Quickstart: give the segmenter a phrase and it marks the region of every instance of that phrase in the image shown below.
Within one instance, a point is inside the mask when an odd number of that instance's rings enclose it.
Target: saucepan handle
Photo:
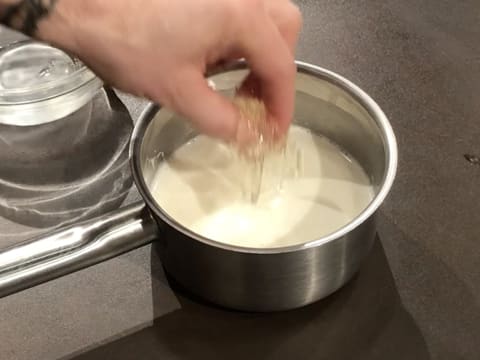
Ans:
[[[58,230],[52,233],[0,251],[0,298],[96,264],[137,248],[154,240],[158,235],[158,229],[154,220],[143,202],[139,202],[103,216]]]

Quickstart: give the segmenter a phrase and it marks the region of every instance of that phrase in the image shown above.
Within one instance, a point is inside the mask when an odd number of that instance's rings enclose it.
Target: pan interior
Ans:
[[[307,71],[299,71],[296,84],[296,105],[294,119],[294,130],[308,130],[312,137],[320,136],[334,146],[341,150],[346,157],[361,168],[371,190],[371,197],[351,220],[357,218],[380,192],[386,175],[388,156],[381,126],[378,122],[360,102],[331,79],[315,76]],[[164,108],[160,108],[146,127],[140,150],[140,171],[147,189],[147,195],[157,207],[158,212],[182,231],[191,231],[207,238],[221,243],[222,240],[188,227],[190,225],[158,198],[158,189],[163,187],[157,176],[159,169],[172,159],[180,148],[184,149],[194,139],[198,139],[199,134],[192,128],[186,120]],[[210,83],[220,92],[229,97],[233,96],[235,90],[246,76],[248,71],[240,69],[216,75],[210,78]],[[250,247],[277,247],[306,244],[329,234],[319,232],[317,236],[303,238],[296,236],[294,232],[286,232],[288,241],[256,243],[232,243],[232,245]],[[193,199],[183,197],[180,202],[185,213],[191,212]],[[311,161],[306,163],[304,167],[313,167],[317,165]],[[163,192],[168,194],[168,185],[164,184]],[[314,214],[320,220],[323,214]]]

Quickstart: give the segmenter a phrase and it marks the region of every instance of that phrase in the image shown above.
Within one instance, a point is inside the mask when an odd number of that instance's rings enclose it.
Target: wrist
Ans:
[[[58,0],[49,14],[38,22],[36,31],[34,36],[40,40],[66,50],[75,51],[76,38],[75,25],[76,20],[74,16],[75,12],[70,8],[75,1],[63,0]]]

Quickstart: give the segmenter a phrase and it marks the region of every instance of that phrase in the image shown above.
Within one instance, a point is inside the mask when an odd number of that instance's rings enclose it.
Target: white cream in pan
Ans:
[[[309,242],[334,232],[348,223],[362,212],[372,200],[374,193],[369,179],[359,164],[347,156],[335,145],[326,138],[312,134],[309,130],[293,125],[288,138],[286,156],[275,155],[265,159],[261,191],[257,202],[252,202],[249,195],[252,190],[252,163],[241,161],[232,149],[213,139],[200,135],[178,149],[160,165],[154,179],[152,190],[154,197],[161,208],[180,224],[205,237],[223,243],[247,247],[262,248],[279,247]]]

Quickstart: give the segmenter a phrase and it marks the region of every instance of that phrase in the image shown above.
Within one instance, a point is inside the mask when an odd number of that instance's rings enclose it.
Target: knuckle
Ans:
[[[300,10],[296,5],[291,2],[287,2],[283,8],[278,10],[278,17],[279,17],[278,21],[280,22],[282,27],[286,28],[292,31],[296,31],[298,32],[302,25],[303,21],[302,14]]]
[[[291,24],[293,28],[298,30],[302,27],[303,21],[302,13],[298,7],[292,3],[290,3],[289,17],[289,21]]]
[[[256,9],[260,7],[263,7],[264,1],[265,0],[241,0],[240,2],[244,4],[250,9]]]
[[[248,22],[255,18],[259,18],[257,16],[265,12],[265,8],[263,0],[233,0],[228,2],[229,4],[229,10],[234,18],[240,19],[240,21],[244,22]]]
[[[178,111],[181,109],[182,99],[184,98],[183,93],[183,88],[175,78],[168,82],[168,85],[163,94],[164,100],[164,105],[172,110]]]
[[[175,83],[170,81],[169,79],[163,79],[163,81],[161,82],[152,81],[148,87],[146,93],[146,97],[160,105],[167,108],[171,109],[175,109],[177,101],[178,95],[178,90],[175,86]]]
[[[287,59],[289,60],[285,62],[285,76],[287,76],[290,78],[294,78],[296,74],[297,68],[295,62],[295,60],[293,56],[292,56]]]
[[[280,77],[284,79],[292,79],[295,77],[296,71],[296,65],[293,56],[285,56],[285,57],[281,59],[283,60],[278,62],[275,68],[275,73],[277,77]]]

